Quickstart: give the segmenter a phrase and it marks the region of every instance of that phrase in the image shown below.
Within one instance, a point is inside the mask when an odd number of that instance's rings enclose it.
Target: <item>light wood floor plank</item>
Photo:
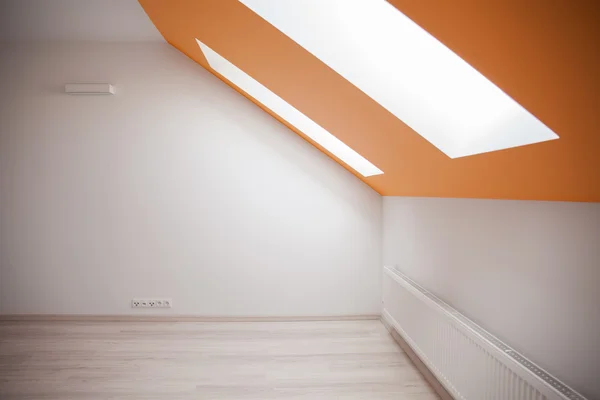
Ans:
[[[111,399],[255,399],[406,399],[423,400],[438,399],[433,391],[379,321],[340,321],[336,322],[181,322],[99,323],[59,322],[0,322],[0,399],[69,399],[82,400]]]

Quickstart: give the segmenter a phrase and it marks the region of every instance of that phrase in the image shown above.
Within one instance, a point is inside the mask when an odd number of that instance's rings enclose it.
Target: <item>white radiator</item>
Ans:
[[[455,399],[476,400],[585,400],[584,397],[524,357],[394,268],[385,267],[384,272],[383,303],[383,317],[405,340],[447,390]]]

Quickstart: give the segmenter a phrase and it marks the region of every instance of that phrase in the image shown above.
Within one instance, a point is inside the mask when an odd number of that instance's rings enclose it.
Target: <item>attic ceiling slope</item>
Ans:
[[[595,72],[600,69],[599,51],[600,27],[595,23],[600,17],[600,6],[594,2],[489,1],[479,2],[464,0],[431,3],[406,0],[389,0],[395,7],[433,35],[512,97],[561,137],[557,140],[456,159],[449,158],[381,106],[237,0],[140,0],[141,5],[168,42],[213,73],[196,43],[198,39],[384,171],[383,175],[359,178],[383,195],[515,199],[600,202],[600,134],[600,118],[596,115],[600,105],[600,84]]]

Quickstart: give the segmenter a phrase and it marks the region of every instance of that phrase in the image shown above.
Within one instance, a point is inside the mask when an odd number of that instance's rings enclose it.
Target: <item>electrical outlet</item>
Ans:
[[[134,308],[172,308],[172,299],[146,299],[134,298],[131,302],[131,307]]]

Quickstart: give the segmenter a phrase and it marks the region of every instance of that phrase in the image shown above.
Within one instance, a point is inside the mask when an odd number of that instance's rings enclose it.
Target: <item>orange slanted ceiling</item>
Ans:
[[[292,105],[383,170],[385,174],[366,178],[339,162],[382,195],[440,197],[517,199],[600,202],[600,23],[600,1],[499,0],[481,1],[474,0],[436,1],[390,0],[392,4],[460,56],[522,105],[561,137],[557,140],[461,158],[449,158],[377,103],[278,30],[236,0],[140,0],[141,5],[168,42],[213,73],[196,42],[197,38]]]

